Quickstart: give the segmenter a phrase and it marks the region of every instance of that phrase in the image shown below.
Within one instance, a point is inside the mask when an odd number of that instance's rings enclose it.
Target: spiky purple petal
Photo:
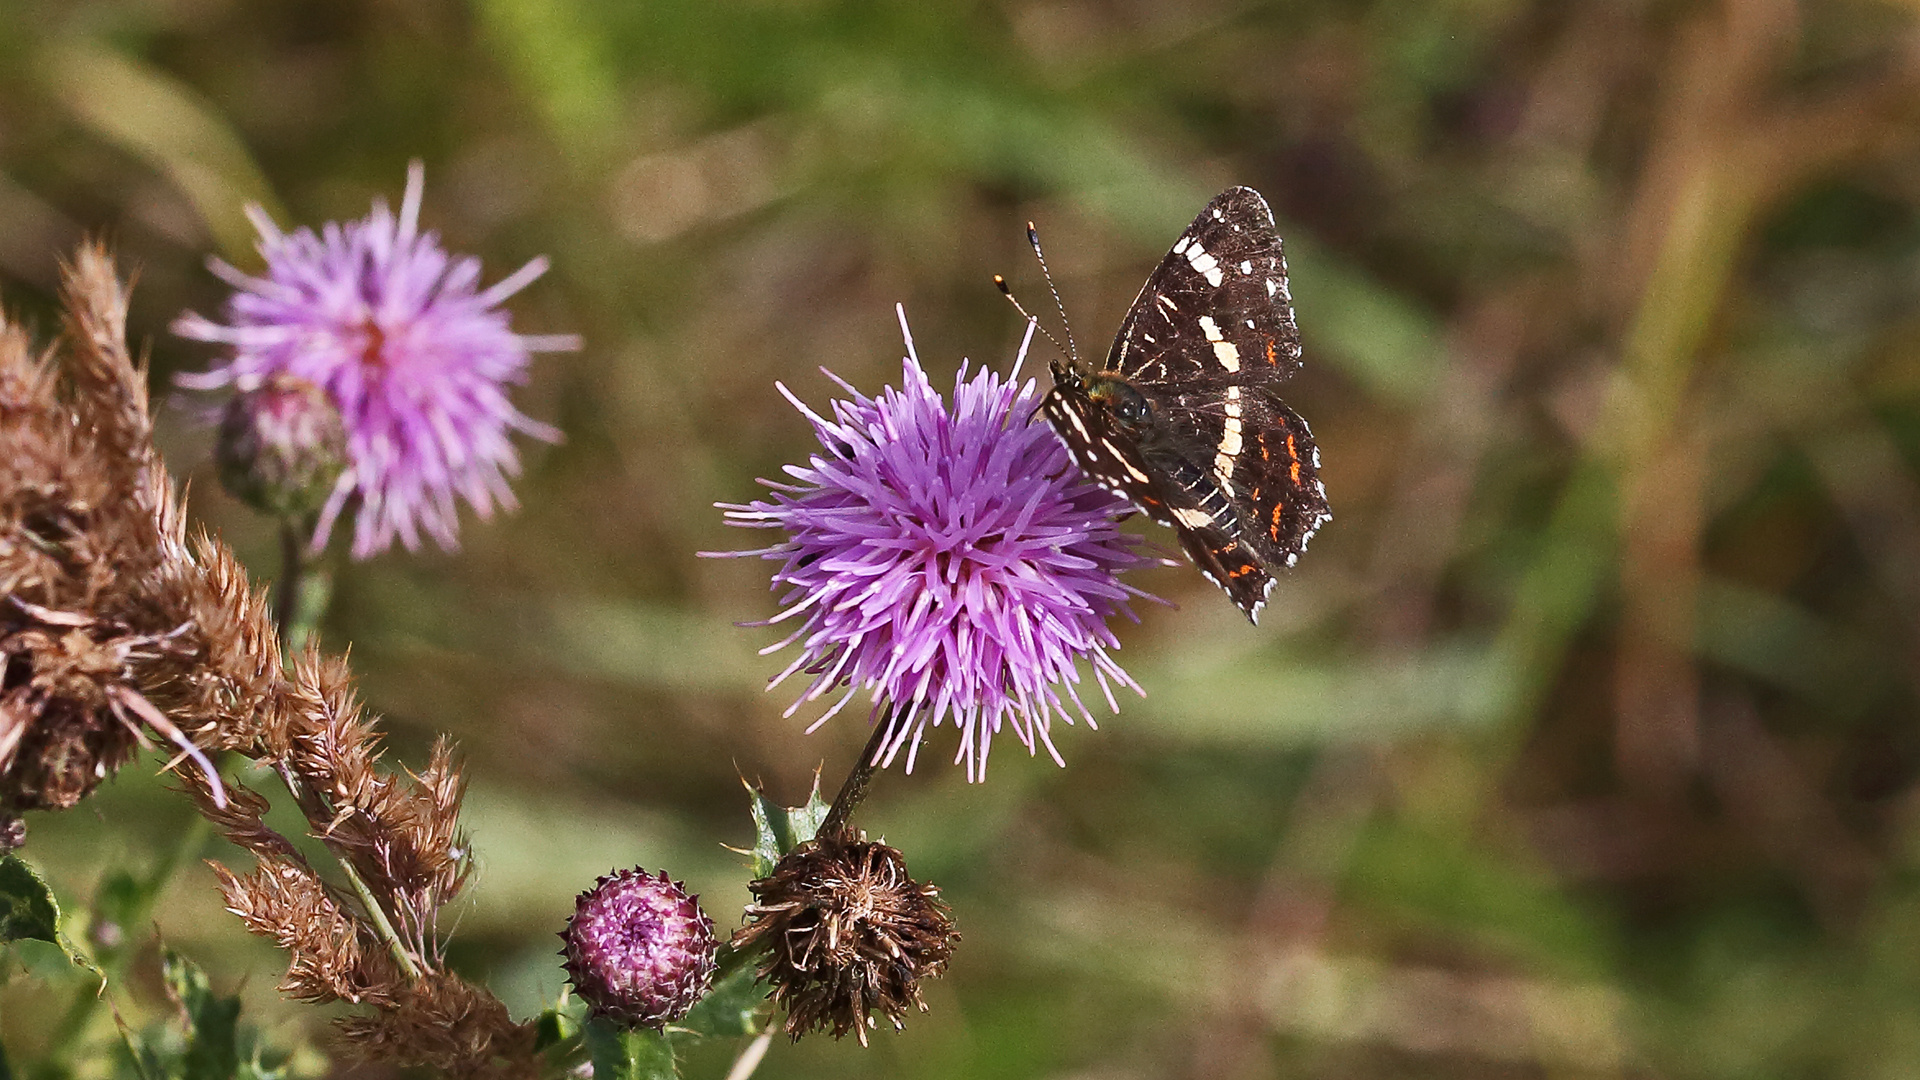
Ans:
[[[347,430],[351,467],[320,520],[314,546],[323,545],[338,513],[354,503],[353,556],[364,559],[399,542],[412,551],[425,533],[447,550],[457,546],[458,502],[465,501],[485,520],[497,505],[510,509],[517,505],[507,481],[520,467],[509,435],[515,431],[553,442],[559,432],[518,412],[509,399],[508,386],[524,382],[532,353],[578,348],[572,336],[527,336],[513,333],[500,303],[545,271],[546,260],[536,259],[490,288],[479,290],[479,260],[450,256],[433,233],[417,229],[424,171],[414,163],[399,216],[378,200],[366,219],[283,233],[257,206],[249,210],[267,272],[251,277],[216,259],[212,271],[235,288],[220,324],[190,311],[174,322],[175,333],[228,347],[228,358],[205,373],[177,379],[191,389],[253,388],[275,374],[293,374],[322,387],[337,405]]]
[[[1031,421],[1040,394],[1035,384],[960,365],[950,407],[926,379],[901,312],[906,348],[902,386],[870,399],[828,372],[849,398],[832,402],[830,417],[812,411],[784,386],[778,388],[810,420],[826,453],[785,469],[793,482],[768,482],[771,497],[745,505],[722,504],[732,525],[784,530],[785,542],[742,554],[781,561],[773,580],[784,609],[767,623],[800,622],[780,646],[799,644],[799,654],[773,685],[800,671],[814,676],[787,714],[838,689],[842,695],[808,730],[839,711],[863,687],[893,728],[879,754],[888,765],[905,746],[909,771],[927,730],[950,721],[961,730],[955,761],[965,760],[970,780],[982,779],[992,737],[1008,724],[1032,754],[1041,746],[1059,763],[1049,732],[1052,719],[1095,721],[1077,692],[1085,660],[1110,709],[1117,709],[1111,684],[1140,689],[1108,653],[1120,644],[1107,624],[1114,615],[1134,618],[1128,601],[1142,593],[1118,580],[1120,572],[1153,563],[1116,525],[1130,505],[1083,479],[1046,423]]]

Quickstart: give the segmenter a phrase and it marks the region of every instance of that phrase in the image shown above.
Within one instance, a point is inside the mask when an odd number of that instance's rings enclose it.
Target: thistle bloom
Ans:
[[[1115,524],[1131,507],[1083,478],[1046,424],[1030,422],[1039,397],[1035,384],[960,365],[951,408],[929,384],[900,312],[906,347],[902,386],[870,399],[829,373],[851,399],[834,401],[829,419],[778,388],[811,421],[826,453],[785,469],[796,483],[765,482],[773,496],[744,505],[720,504],[733,525],[784,530],[784,542],[746,553],[781,562],[772,579],[785,608],[768,623],[799,619],[798,629],[768,652],[797,642],[800,653],[771,686],[802,670],[815,676],[788,713],[844,685],[843,694],[808,730],[837,713],[863,687],[891,726],[878,757],[886,765],[906,746],[909,772],[926,731],[950,719],[961,731],[956,761],[965,760],[970,781],[982,779],[992,737],[1008,723],[1031,754],[1041,745],[1060,764],[1048,731],[1053,717],[1095,723],[1076,690],[1086,660],[1110,710],[1117,710],[1111,684],[1140,689],[1108,653],[1119,645],[1107,623],[1115,614],[1133,618],[1129,598],[1144,595],[1117,579],[1120,572],[1152,563]]]
[[[210,269],[236,290],[226,304],[224,325],[190,312],[174,322],[176,334],[229,347],[229,358],[205,373],[177,379],[187,389],[255,388],[276,374],[296,375],[322,388],[338,408],[346,428],[351,465],[320,515],[313,546],[323,546],[338,515],[355,501],[353,557],[367,558],[399,542],[413,551],[423,531],[448,550],[457,546],[458,500],[464,499],[484,520],[497,504],[511,510],[516,504],[506,478],[518,472],[518,458],[508,435],[515,430],[551,442],[559,432],[520,413],[508,400],[507,385],[524,382],[531,353],[578,348],[575,337],[515,335],[500,304],[546,271],[546,259],[535,259],[491,287],[479,290],[480,262],[444,252],[435,234],[418,230],[424,171],[414,163],[398,217],[378,200],[367,219],[284,233],[256,206],[247,212],[261,235],[257,248],[267,265],[264,277],[251,277],[216,259]]]

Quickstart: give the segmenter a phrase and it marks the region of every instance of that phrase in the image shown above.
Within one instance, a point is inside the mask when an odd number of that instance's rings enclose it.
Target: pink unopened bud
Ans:
[[[672,882],[663,870],[656,878],[637,868],[603,876],[594,888],[581,894],[564,934],[566,967],[575,989],[596,1015],[634,1026],[660,1027],[685,1015],[707,990],[715,970],[716,945],[712,922],[681,883]]]
[[[302,520],[316,516],[334,490],[347,463],[347,438],[338,410],[321,387],[296,376],[276,374],[254,389],[236,394],[226,406],[219,429],[216,455],[221,483],[233,496],[274,517]]]

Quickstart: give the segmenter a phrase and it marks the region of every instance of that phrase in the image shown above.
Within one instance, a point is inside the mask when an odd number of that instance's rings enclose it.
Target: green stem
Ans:
[[[402,940],[378,898],[353,866],[349,857],[322,839],[323,845],[339,866],[365,911],[376,935],[388,949],[408,979],[417,982],[423,974],[420,964]],[[274,762],[274,767],[282,782],[310,822],[323,822],[327,819],[317,795],[310,797],[286,761]]]
[[[311,520],[289,518],[281,521],[281,544],[282,570],[275,587],[275,615],[282,647],[289,655],[303,649],[327,610],[331,594],[331,576],[322,566],[308,557],[308,539],[312,533]]]
[[[281,550],[281,572],[275,584],[275,618],[282,647],[290,652],[295,648],[295,621],[299,615],[303,576],[305,569],[304,547],[295,520],[290,518],[282,521],[280,530]]]
[[[854,810],[864,799],[870,788],[872,778],[878,768],[875,762],[889,734],[896,729],[893,722],[876,723],[868,741],[840,789],[815,835],[826,836],[851,832],[849,821]],[[911,706],[896,706],[893,716],[900,723],[907,723]]]
[[[379,901],[346,857],[336,853],[336,859],[366,910],[377,934],[386,945],[407,978],[411,981],[419,981],[423,975],[421,967],[401,940]]]

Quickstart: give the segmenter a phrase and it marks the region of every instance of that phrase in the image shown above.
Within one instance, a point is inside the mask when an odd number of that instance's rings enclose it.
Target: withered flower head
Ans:
[[[769,948],[760,965],[761,979],[772,986],[771,997],[787,1011],[785,1030],[794,1040],[811,1031],[828,1029],[836,1039],[852,1031],[864,1047],[874,1011],[882,1012],[898,1031],[909,1005],[924,1010],[919,983],[942,974],[958,936],[935,887],[909,878],[902,853],[885,844],[838,834],[802,843],[780,861],[770,875],[749,884],[756,902],[746,908],[749,921],[731,940],[735,949]]]
[[[219,788],[209,760],[151,695],[179,688],[169,677],[192,647],[191,601],[172,576],[183,545],[171,497],[153,451],[144,375],[124,346],[125,294],[104,251],[86,247],[64,274],[65,332],[58,347],[36,354],[25,330],[0,318],[0,818],[9,843],[20,838],[19,811],[70,808],[127,761],[149,730],[176,744]]]
[[[347,465],[347,435],[338,410],[320,386],[297,376],[278,372],[254,388],[232,396],[223,411],[215,454],[222,486],[234,496],[265,513],[282,518],[304,519],[320,513],[334,492]]]
[[[716,946],[712,922],[681,883],[672,882],[663,870],[656,879],[637,867],[601,877],[595,887],[581,894],[563,937],[567,969],[573,985],[595,1014],[629,1025],[659,1028],[685,1015],[704,994],[714,974]]]

